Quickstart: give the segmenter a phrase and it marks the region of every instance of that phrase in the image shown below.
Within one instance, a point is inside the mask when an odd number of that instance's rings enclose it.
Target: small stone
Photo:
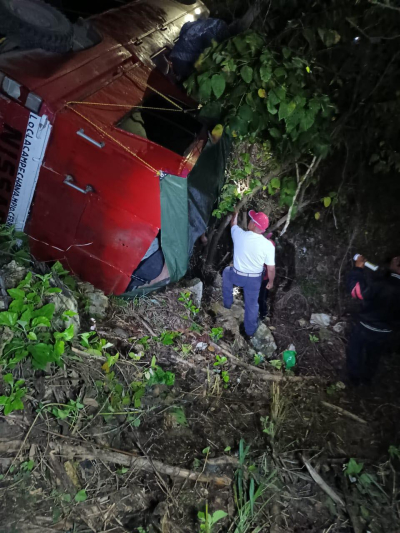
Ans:
[[[196,350],[198,350],[202,351],[206,350],[208,345],[206,344],[208,343],[200,342],[196,344]]]
[[[329,326],[332,320],[332,317],[324,313],[312,313],[310,322],[312,325],[316,325],[321,327],[325,327]]]
[[[85,397],[83,400],[83,405],[91,407],[98,408],[99,406],[98,402],[93,398]]]
[[[48,301],[54,304],[55,308],[53,324],[56,329],[62,331],[69,327],[70,325],[74,325],[74,336],[78,335],[80,328],[80,317],[78,311],[78,302],[74,296],[67,296],[61,293],[57,293],[49,296]],[[63,320],[61,316],[63,312],[68,310],[72,311],[78,314],[72,317],[67,317],[67,320]]]
[[[339,322],[333,326],[333,331],[334,331],[339,334],[343,333],[345,331],[346,327],[346,322]]]
[[[307,320],[303,318],[301,319],[299,319],[298,322],[299,326],[303,328],[307,327],[309,324]]]
[[[113,329],[113,334],[118,337],[124,339],[128,338],[129,336],[129,334],[123,329],[118,327]]]

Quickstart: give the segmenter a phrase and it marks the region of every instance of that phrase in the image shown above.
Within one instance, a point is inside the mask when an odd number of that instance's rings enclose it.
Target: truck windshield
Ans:
[[[188,148],[196,138],[202,129],[202,124],[198,121],[188,112],[180,111],[167,100],[157,95],[153,95],[140,104],[149,109],[138,108],[134,108],[123,117],[117,125],[120,129],[147,139],[182,156],[184,156]],[[162,108],[162,110],[156,109],[150,108]]]

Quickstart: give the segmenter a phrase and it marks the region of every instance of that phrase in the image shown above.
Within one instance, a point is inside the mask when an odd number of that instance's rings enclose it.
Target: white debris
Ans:
[[[310,322],[312,325],[316,325],[322,327],[328,327],[332,321],[332,317],[329,315],[322,313],[313,313],[311,316]]]

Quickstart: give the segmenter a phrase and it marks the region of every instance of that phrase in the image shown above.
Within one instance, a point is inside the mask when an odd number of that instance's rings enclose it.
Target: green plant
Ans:
[[[181,351],[183,355],[184,356],[188,355],[191,351],[192,349],[192,345],[190,344],[182,344],[180,348]]]
[[[57,418],[61,420],[71,419],[72,426],[76,421],[78,417],[80,410],[84,408],[84,405],[78,400],[74,400],[70,399],[68,403],[64,405],[60,404],[56,405],[57,406],[52,407],[51,411],[53,415]]]
[[[228,388],[229,384],[230,378],[228,371],[222,371],[221,373],[221,377],[224,383],[224,388]]]
[[[176,421],[177,424],[183,426],[188,427],[188,424],[186,416],[183,408],[181,407],[172,407],[170,410],[170,414],[173,416]]]
[[[391,458],[392,459],[394,459],[396,456],[399,460],[400,458],[400,446],[390,445],[388,451]]]
[[[201,54],[195,65],[196,70],[184,84],[189,94],[194,92],[204,105],[200,115],[218,120],[222,116],[229,132],[235,137],[247,135],[269,139],[277,153],[309,151],[319,155],[326,155],[329,147],[329,124],[335,110],[327,95],[319,94],[315,82],[315,76],[310,76],[311,71],[307,61],[295,55],[290,49],[283,47],[275,51],[267,47],[264,37],[260,34],[250,31],[231,38],[219,44],[215,42]]]
[[[313,343],[318,343],[320,339],[316,336],[312,334],[309,335],[309,340]]]
[[[14,382],[13,374],[9,373],[3,376],[4,381],[9,387],[9,395],[0,396],[0,406],[3,406],[4,410],[4,415],[7,415],[14,411],[19,410],[23,410],[24,406],[22,400],[26,393],[27,389],[23,386],[25,382],[24,380],[19,380]]]
[[[275,425],[272,419],[271,421],[269,416],[265,416],[267,417],[262,417],[260,418],[263,429],[263,433],[265,433],[273,437],[275,432]]]
[[[283,364],[282,360],[269,360],[268,363],[276,369],[281,371]]]
[[[181,292],[178,301],[182,302],[185,307],[191,316],[195,317],[199,312],[199,308],[194,304],[191,298],[192,294],[188,291],[184,292]]]
[[[201,325],[194,322],[193,321],[190,327],[190,331],[199,332],[197,333],[202,333],[203,329],[205,329]]]
[[[180,338],[181,334],[179,332],[171,331],[163,331],[158,339],[164,346],[166,346],[173,345],[176,339]]]
[[[215,358],[216,359],[214,363],[213,364],[214,367],[225,365],[227,361],[227,357],[218,355],[216,355]]]
[[[141,338],[136,341],[143,346],[143,348],[145,351],[149,349],[149,342],[150,338],[149,336],[145,336]]]
[[[345,387],[344,383],[339,381],[340,382],[333,383],[328,386],[326,390],[327,394],[329,395],[333,395],[344,389],[345,389]]]
[[[254,365],[258,366],[258,365],[263,363],[265,361],[265,357],[261,354],[255,354],[254,357]]]
[[[107,349],[113,346],[113,344],[109,342],[105,339],[103,339],[98,336],[96,331],[91,331],[89,332],[85,332],[79,335],[80,337],[80,343],[86,350],[86,352],[92,355],[99,356],[106,355],[105,352]]]
[[[218,510],[211,514],[208,511],[208,502],[206,502],[205,511],[203,512],[198,512],[198,516],[200,523],[200,532],[208,533],[212,533],[213,526],[219,521],[226,517],[227,513],[221,510]]]
[[[59,288],[50,286],[51,274],[42,275],[34,275],[30,271],[17,287],[7,290],[12,299],[8,311],[0,312],[0,326],[4,326],[11,330],[10,340],[3,346],[1,362],[6,367],[13,368],[26,357],[30,356],[33,367],[45,370],[50,362],[62,366],[62,356],[65,351],[65,343],[72,340],[75,328],[71,325],[63,331],[51,333],[51,322],[54,315],[55,307],[53,303],[43,303],[46,296],[61,292]]]
[[[215,342],[216,342],[222,338],[224,334],[224,332],[223,328],[219,327],[215,327],[217,328],[213,328],[212,327],[210,336],[212,341]]]
[[[29,252],[28,239],[26,234],[16,230],[14,226],[9,226],[5,224],[0,224],[0,256],[2,255],[9,256],[10,260],[14,259],[17,263],[25,265],[31,261]]]
[[[164,371],[160,366],[156,366],[150,369],[146,373],[145,371],[145,376],[147,379],[146,385],[151,386],[155,384],[164,384],[169,386],[173,386],[175,382],[175,374],[169,371]]]

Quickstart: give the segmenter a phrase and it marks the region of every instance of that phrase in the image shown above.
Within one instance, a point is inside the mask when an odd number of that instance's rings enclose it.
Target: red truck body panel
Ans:
[[[199,5],[185,6],[173,1],[150,0],[146,2],[134,2],[91,19],[92,23],[102,36],[102,42],[87,50],[60,56],[38,50],[10,53],[0,57],[0,71],[43,99],[39,118],[47,117],[49,121],[45,151],[28,219],[24,229],[31,238],[31,251],[37,259],[47,261],[59,260],[74,273],[108,293],[120,294],[125,291],[133,272],[161,227],[159,176],[156,170],[186,178],[201,150],[202,142],[194,143],[191,152],[184,157],[146,139],[119,129],[116,124],[133,107],[154,94],[152,88],[169,97],[190,105],[194,104],[184,93],[153,68],[150,57],[176,38],[188,12],[192,12]],[[36,120],[25,107],[0,93],[0,215],[4,221],[11,202],[16,202],[14,187],[24,138],[31,120]],[[67,175],[79,190],[65,183]],[[95,144],[76,133],[82,130]],[[68,102],[85,102],[109,105],[87,105]]]

